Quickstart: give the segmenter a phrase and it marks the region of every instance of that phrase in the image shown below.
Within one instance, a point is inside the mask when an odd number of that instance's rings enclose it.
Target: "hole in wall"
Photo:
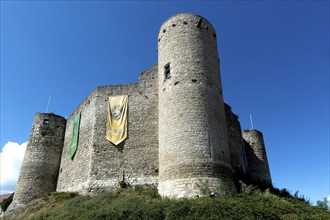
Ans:
[[[216,38],[216,34],[213,34],[213,37]]]
[[[180,82],[178,81],[173,84],[176,85]]]
[[[195,79],[190,80],[195,83],[198,81]]]
[[[177,24],[172,24],[172,27],[175,27],[176,25]]]
[[[189,23],[186,21],[184,21],[183,24],[185,24],[185,25]]]
[[[201,24],[203,19],[201,18],[200,17],[199,21],[196,22],[196,27],[200,28]]]
[[[206,25],[205,28],[207,31],[209,27]]]
[[[167,32],[166,31],[166,29],[163,29],[163,33]]]
[[[167,63],[164,67],[164,72],[165,80],[170,78],[171,76],[170,63]]]
[[[44,119],[43,122],[44,125],[49,125],[49,119]]]

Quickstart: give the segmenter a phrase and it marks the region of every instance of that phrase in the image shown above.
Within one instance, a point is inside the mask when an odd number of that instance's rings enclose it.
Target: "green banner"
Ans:
[[[73,124],[73,128],[72,139],[70,147],[70,156],[72,160],[76,152],[77,148],[79,134],[80,118],[80,112],[74,117]]]

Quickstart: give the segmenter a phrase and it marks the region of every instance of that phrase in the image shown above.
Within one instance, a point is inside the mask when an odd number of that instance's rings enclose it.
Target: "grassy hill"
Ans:
[[[34,201],[33,204],[19,214],[4,218],[8,219],[58,219],[62,220],[69,219],[121,219],[125,220],[130,219],[150,219],[154,220],[161,219],[171,219],[175,220],[182,219],[248,219],[265,219],[269,220],[274,219],[284,219],[291,220],[295,219],[322,220],[330,219],[330,213],[323,209],[309,205],[304,199],[298,198],[293,196],[285,197],[280,197],[273,194],[268,190],[262,192],[246,185],[242,193],[236,194],[226,193],[220,196],[211,198],[182,199],[178,200],[163,198],[159,196],[155,187],[138,187],[118,190],[117,192],[106,192],[94,197],[82,196],[72,193],[54,193],[47,197]]]

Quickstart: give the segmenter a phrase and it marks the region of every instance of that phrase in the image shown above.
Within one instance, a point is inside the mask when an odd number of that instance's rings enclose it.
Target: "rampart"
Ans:
[[[84,193],[117,187],[119,183],[123,180],[132,185],[139,184],[153,184],[157,182],[158,170],[158,97],[157,76],[157,64],[150,69],[141,74],[139,83],[125,85],[97,87],[69,118],[67,124],[66,138],[64,144],[57,190],[60,191],[73,191]],[[105,137],[106,131],[107,109],[108,97],[124,94],[129,94],[128,121],[128,138],[123,142],[117,146],[110,143]],[[73,117],[81,111],[79,139],[77,152],[72,161],[68,155],[71,141]]]

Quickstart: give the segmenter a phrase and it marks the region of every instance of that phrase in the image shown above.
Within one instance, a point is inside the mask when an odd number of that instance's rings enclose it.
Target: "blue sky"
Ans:
[[[157,62],[157,37],[160,26],[168,17],[180,13],[196,13],[208,19],[217,31],[224,99],[238,115],[243,129],[250,129],[249,115],[252,114],[255,128],[263,132],[274,186],[303,194],[313,201],[320,200],[329,195],[329,23],[329,1],[181,1],[145,2],[73,1],[1,1],[1,149],[10,141],[19,144],[27,142],[35,112],[45,112],[49,96],[51,100],[48,111],[68,117],[73,111],[96,86],[138,82],[139,73],[147,69]]]

